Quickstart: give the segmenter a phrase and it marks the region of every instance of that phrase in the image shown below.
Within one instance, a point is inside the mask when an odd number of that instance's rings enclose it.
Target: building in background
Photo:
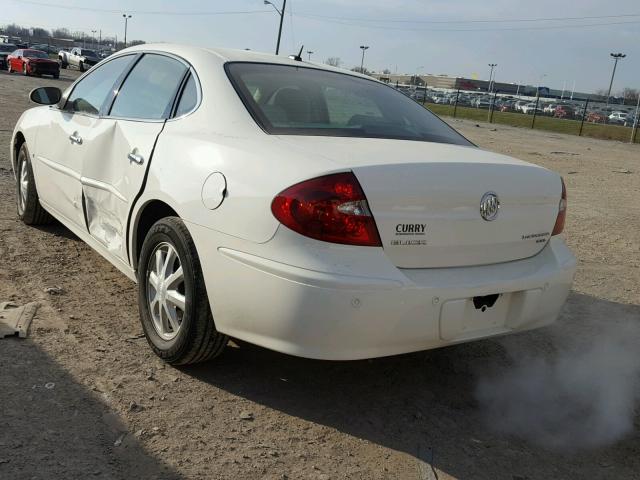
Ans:
[[[371,76],[383,82],[395,85],[406,85],[425,86],[429,88],[439,89],[460,90],[484,92],[488,92],[489,88],[489,81],[469,78],[426,74],[419,75],[372,73]],[[512,83],[493,82],[492,91],[501,94],[532,96],[537,96],[537,86]],[[541,86],[539,94],[543,97],[563,98],[569,98],[572,92],[565,90],[563,93],[561,90],[551,89],[545,86]],[[582,92],[573,92],[573,99],[588,99],[599,101],[604,100],[604,96]]]

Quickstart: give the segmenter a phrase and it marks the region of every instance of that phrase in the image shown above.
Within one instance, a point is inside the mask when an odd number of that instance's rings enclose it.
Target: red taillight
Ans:
[[[561,179],[562,185],[562,190],[561,199],[559,203],[559,208],[558,213],[554,227],[551,235],[556,235],[562,233],[565,223],[567,204],[567,196],[565,184],[563,179]]]
[[[305,181],[288,188],[275,197],[271,206],[273,214],[283,225],[305,236],[328,242],[364,246],[381,246],[380,238],[364,194],[354,174],[349,172],[328,175]]]

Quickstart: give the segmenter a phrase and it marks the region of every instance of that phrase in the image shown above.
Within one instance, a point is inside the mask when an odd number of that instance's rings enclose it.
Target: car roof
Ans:
[[[242,62],[265,63],[285,65],[300,67],[302,66],[341,73],[362,78],[379,83],[383,83],[372,77],[348,70],[330,66],[325,64],[306,61],[307,60],[298,61],[290,58],[284,55],[276,55],[268,53],[251,50],[244,50],[225,48],[199,47],[198,46],[166,43],[157,43],[155,44],[143,44],[128,48],[117,53],[121,53],[127,51],[154,51],[170,53],[184,58],[188,60],[196,54],[208,54],[218,59],[221,63],[234,62]]]

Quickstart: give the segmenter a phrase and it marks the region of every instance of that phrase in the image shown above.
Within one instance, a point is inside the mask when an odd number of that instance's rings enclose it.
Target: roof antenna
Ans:
[[[302,45],[297,55],[289,55],[289,58],[296,61],[302,61],[302,59],[301,55],[303,51],[304,45]]]

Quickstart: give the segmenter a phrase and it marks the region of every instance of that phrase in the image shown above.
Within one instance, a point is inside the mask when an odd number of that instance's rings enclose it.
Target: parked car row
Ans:
[[[594,104],[585,112],[585,102],[581,100],[552,100],[540,98],[537,102],[530,97],[524,99],[509,95],[496,95],[485,92],[463,91],[452,90],[446,91],[420,86],[397,85],[397,89],[417,102],[472,107],[480,109],[489,109],[493,107],[495,111],[521,113],[527,115],[541,115],[564,119],[580,119],[584,116],[586,122],[611,124],[612,125],[632,126],[634,122],[634,111],[622,111],[619,105],[613,106],[605,106]]]
[[[0,69],[6,70],[10,73],[17,72],[27,76],[32,75],[50,75],[54,78],[59,78],[61,68],[65,69],[75,65],[82,73],[110,55],[109,51],[97,53],[92,50],[79,48],[73,48],[70,52],[54,50],[46,45],[35,45],[31,48],[18,48],[13,44],[0,44]],[[49,53],[58,53],[58,61],[49,57]]]

